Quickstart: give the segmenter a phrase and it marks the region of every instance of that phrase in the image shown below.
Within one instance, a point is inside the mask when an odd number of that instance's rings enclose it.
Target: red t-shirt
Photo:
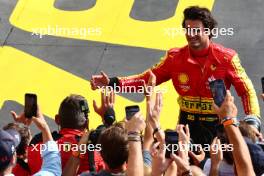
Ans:
[[[73,129],[69,129],[65,128],[61,130],[60,129],[59,135],[60,135],[59,139],[55,139],[59,146],[59,148],[61,155],[62,165],[62,169],[63,169],[71,155],[72,155],[72,151],[71,150],[73,146],[77,146],[78,142],[78,138],[82,137],[83,132],[79,130]],[[33,175],[41,169],[42,161],[40,153],[40,147],[41,142],[36,143],[38,144],[34,144],[28,148],[28,164]],[[105,168],[105,165],[103,160],[99,152],[95,151],[94,152],[94,161],[96,172],[97,172]],[[89,170],[88,153],[88,152],[83,156],[85,157],[80,160],[80,165],[78,173],[79,174],[85,171]]]

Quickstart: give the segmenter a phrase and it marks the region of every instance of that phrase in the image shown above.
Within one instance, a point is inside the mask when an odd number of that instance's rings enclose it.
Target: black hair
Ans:
[[[186,20],[199,20],[203,23],[204,27],[205,28],[209,28],[211,32],[212,30],[217,26],[217,22],[213,17],[209,9],[200,7],[198,6],[191,6],[187,8],[186,8],[183,13],[184,13],[184,18],[182,23],[182,27],[185,28],[186,28],[185,23]],[[210,33],[209,38],[213,37],[212,32]]]

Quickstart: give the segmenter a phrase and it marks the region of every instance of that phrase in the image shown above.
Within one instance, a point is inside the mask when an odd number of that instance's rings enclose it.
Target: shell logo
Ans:
[[[178,79],[181,84],[185,84],[188,83],[189,79],[188,75],[184,73],[180,73],[178,76]]]

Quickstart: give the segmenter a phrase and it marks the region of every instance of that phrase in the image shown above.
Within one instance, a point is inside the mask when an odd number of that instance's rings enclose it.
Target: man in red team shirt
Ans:
[[[213,138],[216,134],[216,131],[219,120],[212,108],[213,99],[209,87],[209,81],[217,79],[223,79],[228,90],[232,84],[234,86],[239,96],[241,97],[244,109],[246,115],[254,116],[253,121],[260,128],[260,114],[258,100],[253,86],[241,64],[237,53],[233,50],[212,42],[211,39],[213,36],[212,32],[208,34],[208,30],[211,31],[216,27],[217,23],[208,9],[193,6],[184,10],[184,19],[182,25],[186,32],[187,45],[181,48],[173,48],[169,50],[163,60],[150,70],[156,75],[156,86],[171,79],[176,90],[179,95],[178,101],[180,106],[180,124],[189,124],[191,136],[195,143],[206,144],[210,144]],[[120,86],[121,88],[127,86],[143,86],[141,82],[148,82],[149,75],[149,70],[141,74],[128,77],[116,78],[118,77],[110,78],[103,72],[99,75],[93,75],[91,81],[92,90],[104,86]]]
[[[62,169],[64,168],[68,160],[73,154],[74,148],[78,143],[81,137],[84,133],[88,126],[88,118],[87,120],[88,114],[83,113],[80,103],[87,100],[83,96],[74,94],[67,97],[62,101],[60,106],[58,115],[55,116],[55,121],[60,128],[58,132],[56,131],[52,133],[54,140],[58,143],[60,152],[61,153]],[[42,163],[40,152],[40,144],[42,144],[42,137],[39,133],[33,137],[33,138],[28,149],[28,164],[32,175],[40,170]],[[90,153],[86,151],[83,156],[77,156],[81,158],[78,173],[79,174],[85,171],[91,171],[93,166],[93,170],[98,171],[105,168],[105,165],[101,156],[98,151],[95,150]],[[89,162],[89,154],[93,155],[93,162]]]

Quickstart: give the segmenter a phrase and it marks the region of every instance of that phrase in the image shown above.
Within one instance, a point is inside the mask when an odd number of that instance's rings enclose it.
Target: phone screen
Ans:
[[[212,81],[209,83],[211,92],[214,100],[215,104],[220,107],[222,104],[226,95],[226,90],[225,85],[223,80],[219,79]]]
[[[140,109],[138,105],[134,105],[132,106],[128,106],[125,108],[126,114],[126,119],[129,120],[130,120],[132,116],[136,113],[140,111]]]
[[[264,77],[261,78],[262,88],[262,93],[264,93]]]
[[[167,146],[166,149],[165,156],[166,158],[170,158],[170,156],[172,153],[173,152],[178,152],[174,150],[177,149],[175,145],[178,145],[178,133],[175,131],[165,131],[165,141]]]
[[[25,105],[24,109],[25,117],[28,118],[32,118],[33,116],[36,117],[37,113],[37,96],[35,94],[31,94],[27,93],[26,95],[25,93]]]

